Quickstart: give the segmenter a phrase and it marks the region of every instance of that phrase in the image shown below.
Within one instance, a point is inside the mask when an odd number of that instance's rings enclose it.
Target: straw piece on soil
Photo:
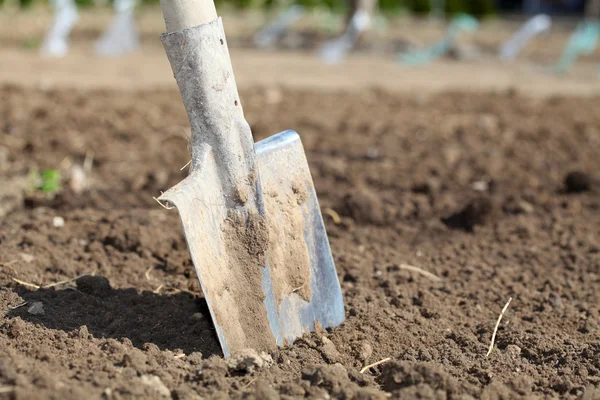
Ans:
[[[158,294],[159,294],[161,290],[164,286],[164,284],[162,284],[158,286],[153,292],[153,293]]]
[[[387,358],[381,360],[374,363],[368,365],[364,367],[360,370],[361,375],[362,374],[371,368],[385,363],[391,360],[391,357],[387,357]]]
[[[416,272],[432,280],[437,282],[441,281],[441,278],[440,278],[434,274],[423,269],[418,267],[406,264],[400,264],[399,268],[405,270]]]
[[[341,223],[341,219],[338,213],[334,210],[330,208],[325,208],[323,211],[324,214],[329,215],[332,219],[335,225],[339,225]]]
[[[150,266],[145,272],[144,275],[146,280],[150,281],[152,278],[150,274],[150,273],[154,268],[154,266]]]
[[[40,286],[30,283],[22,281],[18,279],[13,277],[12,280],[24,286],[30,287],[36,289],[40,289]]]
[[[46,285],[42,286],[40,287],[44,289],[45,289],[73,282],[85,276],[92,276],[95,274],[83,274],[76,277]]]
[[[24,286],[30,287],[35,289],[37,290],[41,288],[46,289],[66,284],[73,282],[84,276],[94,276],[94,272],[90,274],[83,274],[76,277],[53,283],[47,285],[43,285],[41,286],[23,281],[13,277],[12,279],[16,282]]]
[[[28,304],[28,302],[26,301],[24,302],[19,304],[15,306],[10,306],[9,304],[8,308],[11,310],[14,310],[24,306]]]
[[[488,357],[491,353],[494,347],[495,341],[496,336],[499,325],[508,307],[512,300],[512,296],[507,302],[501,312],[496,323],[493,333],[491,341],[486,357]]]

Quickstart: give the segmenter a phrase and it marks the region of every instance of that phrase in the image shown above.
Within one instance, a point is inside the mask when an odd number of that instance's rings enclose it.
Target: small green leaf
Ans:
[[[38,189],[44,192],[49,193],[54,193],[59,191],[60,187],[61,177],[59,171],[52,169],[48,169],[43,171],[40,175],[41,183],[38,187]]]

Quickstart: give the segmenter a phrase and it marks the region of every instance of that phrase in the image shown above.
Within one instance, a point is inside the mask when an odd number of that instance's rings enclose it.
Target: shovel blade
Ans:
[[[286,131],[254,144],[260,178],[257,184],[262,190],[263,210],[268,232],[268,248],[260,266],[239,257],[239,249],[227,232],[228,224],[232,217],[232,210],[227,208],[213,153],[206,152],[202,170],[194,173],[159,198],[173,203],[179,210],[188,246],[225,357],[248,348],[267,351],[292,342],[296,338],[314,329],[317,322],[325,328],[339,325],[344,319],[343,299],[324,224],[307,161],[298,134],[292,131]],[[251,215],[245,215],[246,225],[250,226]]]

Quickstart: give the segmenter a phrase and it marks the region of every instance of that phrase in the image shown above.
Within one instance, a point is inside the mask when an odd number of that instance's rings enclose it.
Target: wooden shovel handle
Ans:
[[[162,9],[166,27],[168,33],[175,32],[190,28],[210,22],[217,19],[217,13],[213,0],[160,0],[160,5]]]

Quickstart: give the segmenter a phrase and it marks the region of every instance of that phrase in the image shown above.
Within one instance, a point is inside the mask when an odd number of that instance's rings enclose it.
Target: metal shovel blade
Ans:
[[[225,357],[250,347],[259,350],[270,350],[275,344],[281,346],[314,329],[316,321],[324,327],[338,326],[344,319],[343,299],[318,201],[303,148],[297,133],[287,130],[255,144],[255,150],[264,200],[269,245],[263,265],[242,262],[246,256],[243,236],[235,226],[239,222],[246,230],[255,228],[254,216],[232,215],[220,190],[220,180],[213,153],[207,152],[203,170],[192,174],[160,198],[175,203],[180,214],[189,248]]]

